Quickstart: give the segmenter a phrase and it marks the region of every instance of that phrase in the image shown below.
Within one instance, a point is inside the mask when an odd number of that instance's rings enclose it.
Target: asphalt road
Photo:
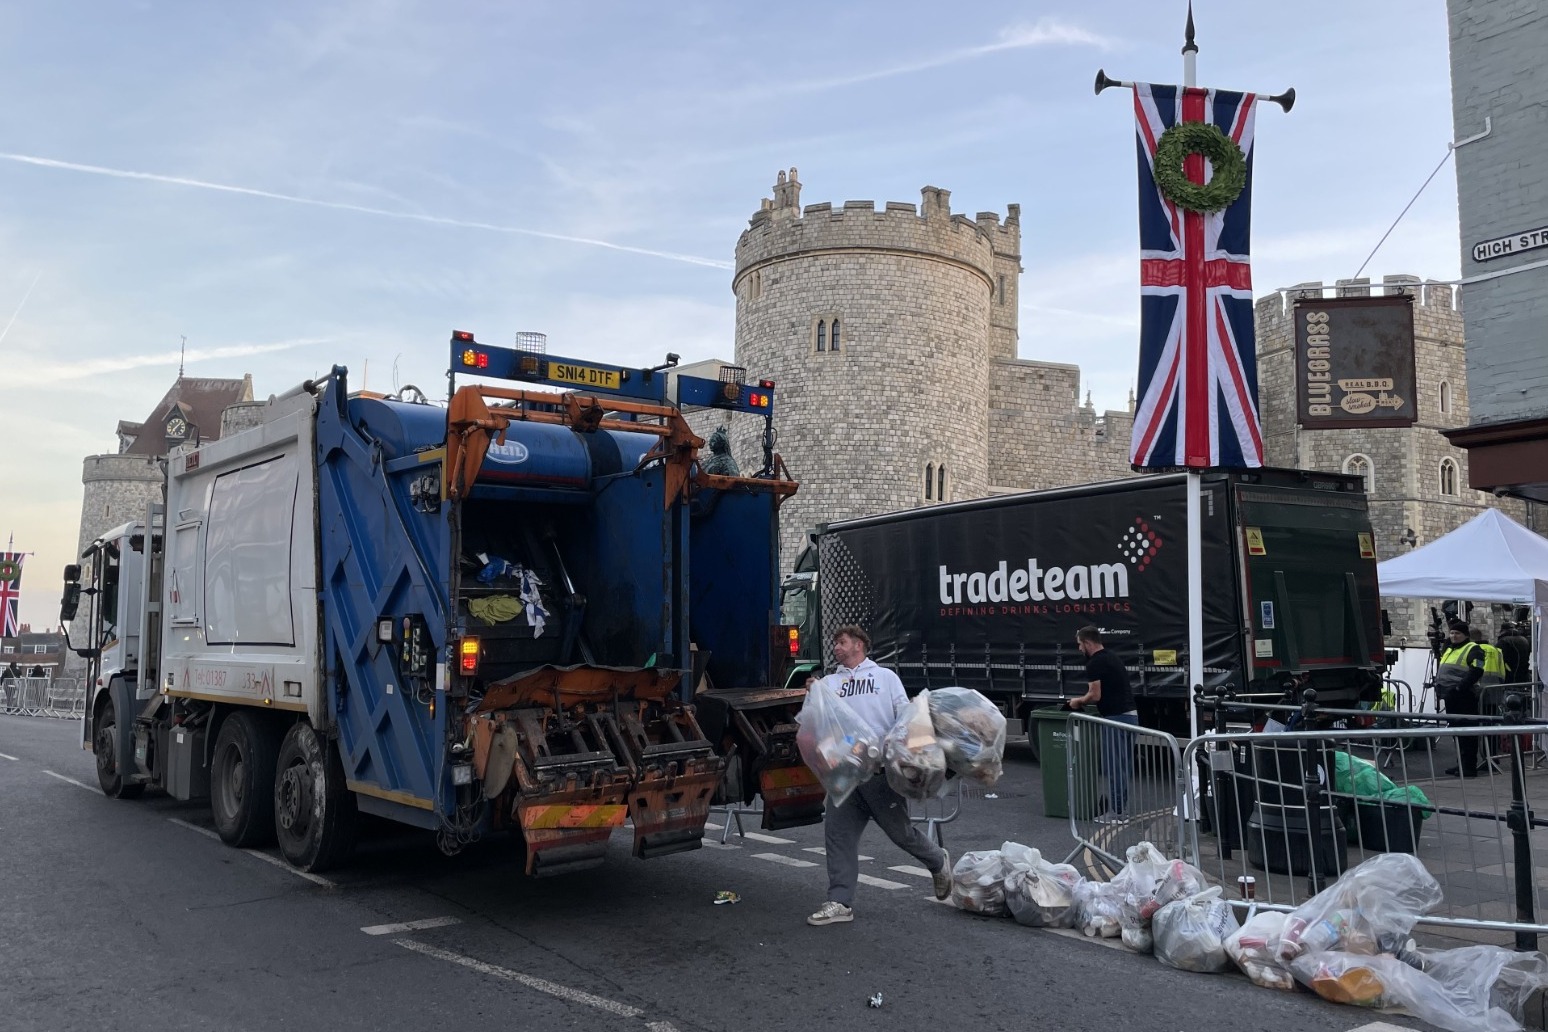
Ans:
[[[782,831],[650,861],[633,860],[623,834],[600,869],[546,880],[526,879],[506,841],[484,841],[454,859],[440,856],[428,836],[378,827],[347,868],[308,881],[270,853],[230,849],[213,837],[207,806],[158,796],[131,802],[103,798],[75,722],[0,716],[0,1030],[134,1029],[176,1030],[379,1029],[785,1030],[842,1029],[1060,1030],[1064,1032],[1342,1032],[1356,1028],[1420,1027],[1409,1021],[1327,1004],[1310,995],[1259,989],[1237,975],[1184,974],[1118,948],[964,913],[932,900],[927,877],[873,828],[863,842],[865,876],[852,924],[812,929],[803,918],[824,900],[821,826]],[[1038,767],[1014,747],[993,798],[968,798],[945,838],[954,856],[1014,838],[1062,858],[1071,843],[1065,825],[1041,818]],[[720,889],[740,894],[737,905],[713,905]],[[884,1006],[872,1010],[866,999],[879,991]]]

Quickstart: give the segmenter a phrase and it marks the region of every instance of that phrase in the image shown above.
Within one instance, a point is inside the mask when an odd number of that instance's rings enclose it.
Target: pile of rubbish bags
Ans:
[[[798,717],[797,745],[804,761],[814,772],[835,806],[842,804],[859,785],[883,770],[891,788],[908,799],[927,800],[943,794],[949,771],[991,786],[1001,777],[1006,721],[996,706],[978,691],[956,687],[922,691],[902,710],[894,726],[878,736],[834,690],[831,677],[818,680],[810,688]]]
[[[1239,926],[1235,909],[1199,870],[1179,860],[1169,860],[1147,841],[1128,850],[1126,864],[1110,882],[1089,881],[1070,865],[1050,863],[1034,848],[1008,841],[1000,849],[965,852],[954,865],[951,902],[963,910],[986,915],[1009,915],[1029,927],[1080,928],[1085,935],[1122,939],[1123,944],[1182,971],[1217,972],[1239,969],[1258,986],[1292,991],[1298,983],[1330,1001],[1372,1008],[1403,1008],[1423,1020],[1452,1032],[1519,1032],[1524,1005],[1537,989],[1548,989],[1548,957],[1483,944],[1444,951],[1418,948],[1410,936],[1415,923],[1441,903],[1441,888],[1414,855],[1381,853],[1344,873],[1335,883],[1290,913],[1249,909]]]

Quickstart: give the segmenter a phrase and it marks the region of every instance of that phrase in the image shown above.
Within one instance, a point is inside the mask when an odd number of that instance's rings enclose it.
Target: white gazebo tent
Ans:
[[[1532,662],[1540,670],[1544,612],[1548,607],[1548,539],[1524,527],[1497,509],[1486,509],[1474,519],[1421,548],[1378,564],[1379,589],[1383,596],[1443,598],[1512,603],[1531,607]]]

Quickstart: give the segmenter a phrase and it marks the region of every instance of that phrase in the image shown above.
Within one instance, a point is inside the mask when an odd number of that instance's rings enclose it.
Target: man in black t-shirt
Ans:
[[[1104,647],[1099,629],[1094,626],[1084,626],[1077,631],[1077,646],[1086,658],[1087,693],[1069,701],[1070,708],[1078,710],[1096,702],[1099,715],[1106,719],[1137,726],[1138,715],[1126,670],[1118,657]],[[1109,810],[1095,819],[1099,823],[1112,824],[1123,823],[1129,819],[1127,808],[1128,785],[1132,767],[1133,735],[1115,728],[1102,727],[1103,764],[1108,776]]]

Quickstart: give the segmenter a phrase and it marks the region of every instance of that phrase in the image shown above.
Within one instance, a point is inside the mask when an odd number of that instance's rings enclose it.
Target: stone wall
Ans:
[[[738,242],[733,289],[737,298],[737,361],[752,375],[776,380],[778,449],[802,489],[782,509],[782,562],[789,567],[814,523],[914,506],[925,502],[925,470],[931,471],[930,501],[937,501],[942,465],[947,499],[981,497],[989,489],[987,410],[991,348],[1015,337],[1012,264],[1019,261],[1019,220],[1014,207],[1004,224],[987,212],[975,220],[951,213],[948,191],[926,186],[920,206],[890,201],[879,211],[871,200],[801,206],[795,170],[780,179]],[[761,450],[755,426],[733,425],[735,455],[745,469],[757,467]],[[818,350],[819,323],[828,328],[836,318],[841,326],[839,349]]]
[[[163,476],[160,458],[150,456],[103,454],[84,459],[82,481],[84,486],[82,512],[79,529],[77,556],[106,530],[132,521],[143,520],[148,502],[160,500]]]
[[[1099,416],[1092,405],[1080,403],[1080,370],[1076,365],[1022,360],[999,360],[993,364],[989,399],[990,483],[996,490],[1023,490],[1056,487],[1132,476],[1128,460],[1133,412],[1110,410]]]

